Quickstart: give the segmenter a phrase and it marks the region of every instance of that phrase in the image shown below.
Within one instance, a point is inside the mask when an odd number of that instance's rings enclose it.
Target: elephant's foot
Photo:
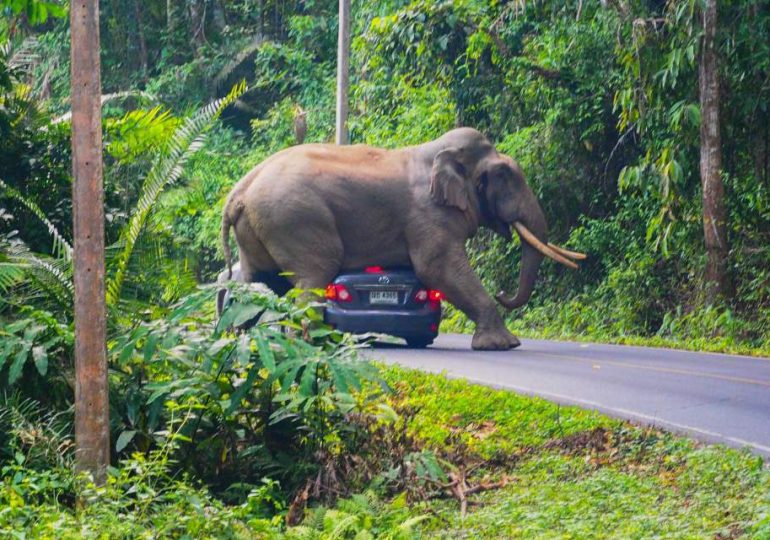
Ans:
[[[504,328],[493,330],[483,330],[477,329],[472,340],[472,348],[475,350],[506,350],[518,347],[521,344],[517,337]]]

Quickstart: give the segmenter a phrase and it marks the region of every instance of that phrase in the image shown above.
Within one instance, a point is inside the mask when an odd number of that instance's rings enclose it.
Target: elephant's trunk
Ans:
[[[513,223],[521,239],[522,253],[518,289],[515,296],[509,295],[502,291],[495,297],[499,303],[508,309],[516,309],[527,303],[531,296],[541,263],[544,256],[532,243],[546,244],[548,234],[546,221],[540,206],[535,203],[535,211],[526,219],[526,223],[519,221]]]

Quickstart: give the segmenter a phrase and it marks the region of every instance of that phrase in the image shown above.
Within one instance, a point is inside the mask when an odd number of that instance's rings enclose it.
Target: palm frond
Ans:
[[[10,197],[17,200],[35,215],[47,228],[49,233],[53,239],[53,253],[55,257],[70,262],[72,261],[72,247],[62,234],[58,230],[54,224],[49,220],[45,214],[34,202],[23,195],[17,190],[10,186],[0,179],[0,190]]]
[[[48,260],[44,257],[30,253],[27,259],[29,265],[34,275],[44,278],[37,281],[55,285],[59,292],[64,292],[64,294],[59,296],[63,298],[69,297],[71,299],[74,295],[74,286],[71,277],[71,266],[58,264],[57,260]]]
[[[0,291],[7,292],[24,280],[24,270],[17,264],[2,259],[2,255],[0,255]]]
[[[16,296],[22,296],[25,292],[31,296],[42,295],[67,313],[71,312],[74,295],[74,289],[71,272],[72,268],[70,263],[30,252],[22,243],[13,247],[6,260],[3,264],[7,273],[12,275],[22,273],[22,279],[16,282],[12,290]],[[26,284],[26,288],[21,286],[23,280]]]
[[[118,93],[105,94],[101,96],[101,104],[102,106],[108,102],[127,97],[138,96],[150,100],[155,100],[154,96],[146,92],[137,90],[127,90],[129,91],[116,92]],[[70,121],[72,117],[72,111],[69,111],[64,114],[52,120],[51,124],[57,124]]]
[[[119,297],[133,249],[144,226],[162,191],[180,177],[187,161],[202,147],[205,134],[224,109],[235,101],[247,89],[244,81],[232,88],[228,95],[209,104],[187,119],[176,131],[167,145],[167,150],[158,158],[145,179],[140,197],[127,224],[124,228],[121,235],[123,250],[119,252],[114,263],[114,273],[107,285],[107,305],[115,305]]]
[[[20,283],[24,280],[25,274],[24,269],[20,267],[18,263],[10,258],[10,252],[14,249],[14,245],[11,241],[11,238],[7,236],[0,236],[0,291],[7,293],[12,290]],[[0,218],[4,217],[4,209],[0,208]]]
[[[247,43],[245,47],[238,52],[232,60],[217,73],[213,80],[215,89],[220,89],[227,81],[233,73],[237,69],[254,55],[258,51],[265,41],[264,35],[256,35]]]
[[[31,36],[24,39],[18,47],[14,50],[9,42],[7,47],[4,52],[0,48],[0,54],[8,56],[8,66],[12,69],[18,69],[27,72],[31,71],[40,60],[40,55],[35,51],[39,44],[37,37]]]

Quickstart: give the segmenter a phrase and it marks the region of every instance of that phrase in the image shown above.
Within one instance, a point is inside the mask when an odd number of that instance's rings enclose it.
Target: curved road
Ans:
[[[770,359],[650,348],[523,339],[522,346],[512,351],[492,352],[471,351],[471,335],[442,334],[430,348],[421,350],[386,344],[378,345],[368,353],[374,359],[432,372],[445,372],[450,376],[481,384],[545,398],[559,403],[595,409],[609,415],[686,434],[703,441],[721,443],[735,447],[748,447],[754,452],[770,457]]]

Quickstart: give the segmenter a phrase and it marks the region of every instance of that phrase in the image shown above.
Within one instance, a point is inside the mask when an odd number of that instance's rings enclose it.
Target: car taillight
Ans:
[[[380,266],[369,266],[365,268],[365,273],[378,274],[384,273],[383,272],[383,268]]]
[[[341,284],[330,284],[326,287],[325,294],[326,299],[335,301],[340,302],[348,302],[352,301],[352,296],[345,286]]]
[[[336,290],[334,284],[330,284],[326,286],[325,294],[325,298],[329,300],[336,300],[337,296]]]
[[[419,303],[423,303],[429,300],[430,301],[436,303],[440,302],[445,296],[442,291],[432,289],[428,290],[424,289],[420,289],[415,293],[414,300]]]
[[[443,292],[438,290],[436,290],[430,289],[428,293],[428,299],[432,302],[439,302],[446,297]]]

